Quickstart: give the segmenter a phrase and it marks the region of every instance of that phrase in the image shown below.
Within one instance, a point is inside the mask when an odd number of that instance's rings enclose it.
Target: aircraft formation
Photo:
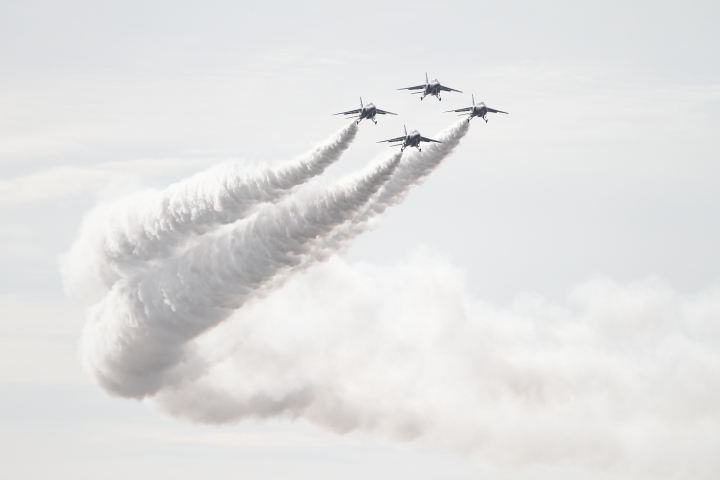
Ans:
[[[363,119],[371,120],[377,125],[376,115],[396,115],[398,114],[377,108],[373,103],[364,104],[360,97],[360,109],[337,113],[332,115],[346,115],[346,118],[355,118],[358,125]],[[401,88],[397,90],[418,90],[410,94],[421,94],[421,101],[427,96],[434,96],[441,102],[440,91],[464,93],[461,91],[444,86],[437,79],[429,80],[426,72],[426,84]],[[404,125],[405,132],[404,136],[378,142],[379,143],[387,142],[400,147],[402,152],[406,147],[414,147],[421,151],[420,142],[427,142],[442,143],[436,140],[423,137],[416,129],[408,133]],[[444,113],[452,113],[459,112],[461,116],[467,115],[468,123],[474,117],[481,118],[488,122],[487,113],[509,113],[487,107],[483,102],[476,104],[472,94],[472,106],[453,110],[449,110]]]

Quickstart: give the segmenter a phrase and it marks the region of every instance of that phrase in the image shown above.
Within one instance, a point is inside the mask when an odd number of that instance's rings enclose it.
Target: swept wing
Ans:
[[[385,114],[398,115],[395,113],[378,109],[375,109],[376,113],[381,114]]]
[[[450,110],[445,112],[445,113],[456,112],[463,112],[470,111],[475,107],[465,107],[467,108],[463,108],[455,110]]]
[[[503,113],[508,114],[508,112],[501,111],[486,107],[486,108],[488,112],[497,113]]]
[[[346,115],[357,114],[361,112],[363,110],[359,109],[355,109],[357,110],[352,110],[350,111],[333,114],[333,116],[336,115]]]
[[[420,139],[422,141],[427,142],[442,143],[442,142],[435,140],[424,137],[421,136]]]
[[[464,93],[458,90],[447,87],[441,85],[440,88],[441,90],[446,91],[452,91],[460,93]]]
[[[427,86],[425,84],[417,86],[409,87],[408,87],[397,89],[400,90],[412,90],[423,89]]]
[[[401,137],[398,137],[393,139],[385,140],[377,142],[377,143],[390,142],[388,143],[397,142],[404,142],[406,138],[405,136]]]

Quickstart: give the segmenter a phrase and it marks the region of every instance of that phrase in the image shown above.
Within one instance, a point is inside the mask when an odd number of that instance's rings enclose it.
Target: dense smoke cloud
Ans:
[[[563,304],[535,295],[519,295],[512,304],[502,309],[477,299],[466,287],[463,271],[444,258],[421,249],[392,267],[381,267],[365,263],[349,264],[336,257],[287,284],[264,300],[236,312],[232,319],[195,343],[198,355],[214,360],[201,376],[175,388],[165,389],[152,399],[153,405],[166,413],[195,422],[218,424],[276,416],[302,419],[339,434],[356,431],[474,454],[501,467],[521,468],[539,464],[573,465],[626,478],[715,478],[720,466],[716,453],[720,445],[720,289],[712,288],[693,296],[683,295],[654,279],[622,286],[602,277],[577,286]]]
[[[391,152],[366,169],[328,188],[303,184],[339,158],[357,131],[351,125],[299,161],[276,169],[241,170],[225,165],[164,190],[103,206],[88,216],[64,268],[66,284],[104,293],[100,301],[91,308],[81,344],[86,369],[109,394],[143,399],[164,413],[194,422],[225,424],[252,418],[282,417],[303,420],[337,433],[362,432],[477,454],[496,465],[516,467],[553,463],[587,466],[632,478],[715,478],[720,466],[716,453],[720,446],[720,289],[711,289],[694,296],[685,296],[654,280],[622,286],[601,278],[577,287],[562,305],[535,295],[521,295],[506,309],[490,305],[468,293],[462,271],[443,258],[421,251],[392,267],[347,264],[336,255],[388,208],[402,201],[413,186],[420,184],[455,149],[470,126],[464,119],[436,136],[441,142],[418,151]]]

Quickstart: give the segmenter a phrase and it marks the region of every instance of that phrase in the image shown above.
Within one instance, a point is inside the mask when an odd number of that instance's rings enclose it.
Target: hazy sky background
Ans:
[[[471,96],[511,115],[491,115],[488,125],[476,119],[456,153],[401,205],[390,210],[375,230],[362,236],[343,257],[347,261],[393,267],[422,245],[464,271],[469,294],[501,310],[521,293],[532,293],[562,305],[577,286],[600,276],[622,284],[652,278],[683,296],[718,286],[720,267],[720,61],[720,5],[716,2],[261,2],[0,2],[0,289],[0,473],[9,478],[126,478],[130,476],[173,478],[394,478],[398,476],[530,479],[553,478],[629,478],[627,471],[560,463],[504,469],[479,458],[421,445],[397,444],[368,435],[335,436],[300,422],[243,423],[227,427],[202,427],[165,418],[141,403],[109,398],[83,375],[76,352],[87,304],[65,298],[57,258],[69,249],[85,213],[100,201],[145,187],[161,188],[226,159],[275,162],[302,154],[345,124],[330,114],[358,107],[359,98],[401,115],[362,123],[356,141],[327,176],[334,179],[360,168],[387,148],[374,142],[401,134],[403,123],[429,137],[457,119],[443,110],[468,106]],[[462,92],[424,100],[395,89],[423,83],[425,73]]]

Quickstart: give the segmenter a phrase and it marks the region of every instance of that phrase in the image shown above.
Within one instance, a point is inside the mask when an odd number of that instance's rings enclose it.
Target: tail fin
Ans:
[[[361,109],[364,108],[362,100],[362,99],[360,96]]]
[[[426,85],[430,84],[429,83],[427,72],[426,73]]]
[[[405,135],[407,138],[407,132],[405,124],[404,127]]]
[[[474,95],[474,93],[472,96],[472,100],[473,106],[475,106]]]

